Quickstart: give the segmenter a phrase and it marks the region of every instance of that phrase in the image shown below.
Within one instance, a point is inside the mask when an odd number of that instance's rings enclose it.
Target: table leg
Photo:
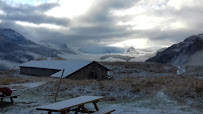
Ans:
[[[69,110],[64,111],[67,113],[65,114],[67,114],[71,111]]]
[[[82,112],[90,114],[90,113],[84,106],[83,104],[82,106],[79,107],[82,109]]]
[[[12,105],[14,102],[12,98],[11,98],[10,98]]]
[[[77,109],[76,108],[75,114],[79,114],[78,113],[80,109],[79,105]]]
[[[48,114],[51,114],[52,112],[53,111],[48,111]]]
[[[97,111],[99,111],[99,109],[96,103],[98,102],[93,102],[94,106]]]
[[[4,97],[4,96],[3,92],[0,96],[3,97]],[[2,97],[1,102],[3,102],[3,98]]]
[[[61,113],[62,114],[68,114],[69,112],[69,110],[66,110]]]

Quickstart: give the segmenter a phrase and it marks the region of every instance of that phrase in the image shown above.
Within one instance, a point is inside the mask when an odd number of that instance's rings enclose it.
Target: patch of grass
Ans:
[[[0,85],[6,85],[18,83],[24,83],[29,81],[29,80],[22,78],[18,78],[20,77],[16,78],[18,77],[8,77],[4,78],[1,78],[0,81]]]
[[[42,77],[31,77],[33,76],[27,77],[20,77],[6,76],[1,76],[0,74],[0,85],[4,85],[17,84],[21,83],[36,82],[41,82],[45,81],[54,80],[52,78]]]
[[[64,99],[71,98],[83,95],[87,95],[104,96],[106,101],[116,101],[131,100],[135,100],[141,98],[148,97],[156,95],[160,91],[162,91],[170,97],[184,103],[190,100],[194,101],[193,105],[203,109],[203,105],[201,101],[203,93],[203,80],[195,77],[187,76],[165,76],[159,77],[155,76],[145,77],[134,77],[128,76],[120,80],[106,80],[102,81],[90,80],[78,80],[62,79],[59,95],[59,97]],[[0,81],[0,85],[7,85],[17,83],[21,83],[41,81],[48,81],[47,83],[38,87],[34,88],[29,91],[34,91],[41,96],[49,96],[48,99],[53,99],[58,85],[59,79],[55,78],[43,77],[9,77],[3,78],[1,77]]]
[[[168,64],[151,63],[149,63],[151,62],[99,62],[105,66],[110,66],[113,68],[110,70],[116,70],[116,68],[117,66],[122,67],[126,69],[132,69],[136,70],[137,68],[137,70],[142,69],[144,71],[156,73],[167,73],[176,74],[177,69],[175,66]]]
[[[202,98],[203,92],[203,80],[195,79],[197,78],[189,77],[182,76],[177,78],[176,78],[167,83],[166,86],[167,90],[166,91],[169,95],[178,98],[176,97],[189,98]]]

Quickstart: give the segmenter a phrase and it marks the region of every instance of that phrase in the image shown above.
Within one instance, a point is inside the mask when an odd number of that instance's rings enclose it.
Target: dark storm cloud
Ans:
[[[53,8],[58,6],[60,4],[49,3],[45,3],[41,5],[37,6],[21,5],[14,7],[7,4],[0,0],[0,7],[6,15],[0,15],[0,20],[2,20],[1,26],[6,27],[10,27],[15,30],[18,31],[28,38],[34,41],[52,40],[57,41],[63,41],[74,46],[91,45],[98,45],[106,43],[106,45],[110,43],[116,43],[123,40],[132,39],[147,38],[151,41],[157,41],[162,42],[169,41],[175,43],[182,41],[187,37],[194,34],[203,33],[203,22],[202,24],[203,16],[203,9],[199,6],[188,7],[184,7],[178,10],[171,7],[162,8],[158,9],[148,9],[140,14],[131,15],[127,15],[123,17],[120,17],[112,14],[112,10],[124,10],[133,7],[145,7],[139,5],[140,0],[100,0],[94,1],[94,3],[85,15],[82,15],[73,20],[70,20],[66,18],[57,18],[48,16],[43,13]],[[160,17],[164,19],[164,21],[159,23],[160,25],[151,29],[141,30],[143,29],[138,29],[134,30],[132,25],[117,25],[117,22],[121,21],[124,22],[132,21],[131,19],[139,17],[141,15],[146,15],[147,18]],[[16,24],[15,21],[21,21],[33,23],[38,24],[45,23],[50,24],[54,24],[70,28],[63,30],[57,29],[53,29],[38,27],[24,27]],[[178,29],[169,26],[174,22],[181,22],[187,25],[187,28],[180,28]],[[162,29],[165,25],[169,25],[167,29]],[[134,23],[139,24],[138,21]],[[166,5],[166,3],[163,4]]]
[[[44,12],[49,10],[59,5],[57,4],[52,3],[42,4],[37,6],[33,6],[21,4],[17,6],[10,6],[2,1],[0,1],[0,6],[1,10],[5,13],[4,15],[0,15],[0,19],[2,20],[11,21],[20,21],[32,23],[39,24],[43,23],[50,24],[54,24],[63,26],[67,26],[69,22],[68,19],[64,18],[58,18],[52,17],[45,15],[44,16]]]
[[[103,44],[101,43],[108,41],[110,44],[110,42],[121,41],[125,39],[131,35],[134,34],[134,31],[128,30],[127,31],[126,26],[120,26],[116,25],[115,21],[116,21],[115,17],[111,14],[111,10],[114,9],[121,9],[128,8],[134,5],[135,4],[135,0],[102,0],[93,5],[91,8],[86,14],[82,16],[75,22],[78,23],[78,26],[72,26],[69,31],[64,32],[64,34],[62,33],[56,33],[52,34],[52,32],[42,36],[46,37],[46,40],[55,40],[56,37],[61,40],[67,42],[72,42],[69,44],[80,46],[96,45]],[[90,25],[92,26],[81,26],[84,24]]]
[[[116,21],[117,21],[116,17],[111,14],[111,10],[119,9],[123,9],[128,8],[134,5],[137,2],[134,0],[102,0],[98,2],[92,7],[91,8],[87,14],[79,18],[78,23],[88,24],[93,26],[79,26],[71,28],[71,31],[72,29],[74,35],[68,36],[71,38],[78,39],[76,38],[81,39],[85,41],[91,40],[91,41],[96,43],[101,43],[105,41],[110,39],[115,40],[116,38],[116,41],[122,40],[127,38],[127,36],[134,34],[134,31],[128,30],[127,31],[126,26],[120,26],[116,25]]]
[[[110,23],[114,24],[115,17],[111,14],[111,10],[120,9],[130,8],[132,6],[136,3],[136,0],[102,0],[98,2],[94,4],[94,5],[90,10],[85,16],[81,17],[80,21],[85,22],[99,24],[97,23],[101,24],[108,23],[108,24]]]
[[[59,30],[52,30],[44,28],[40,28],[26,27],[24,32],[22,29],[21,33],[23,32],[28,38],[36,41],[43,40],[61,40],[69,42],[73,42],[74,41],[75,42],[70,44],[78,44],[89,45],[89,43],[94,44],[101,42],[106,39],[107,40],[113,38],[117,38],[118,41],[120,37],[121,38],[128,36],[133,33],[130,31],[126,30],[125,26],[119,26],[115,25],[115,17],[110,13],[111,9],[121,9],[130,7],[136,2],[133,0],[104,0],[99,2],[98,2],[91,8],[87,14],[83,16],[79,19],[78,23],[82,23],[85,24],[85,23],[93,25],[94,26],[88,27],[90,26],[78,26],[76,27],[72,26],[69,31],[64,31],[64,33]],[[21,5],[17,7],[10,6],[1,1],[0,1],[2,4],[0,5],[2,10],[7,14],[5,15],[1,15],[0,18],[4,23],[1,25],[10,25],[7,23],[14,21],[23,21],[38,24],[43,23],[47,23],[61,25],[65,25],[66,27],[67,21],[68,23],[67,19],[55,18],[47,16],[43,14],[46,10],[47,11],[52,8],[57,6],[57,4],[43,4],[37,7],[33,6],[25,5]],[[12,23],[12,28],[16,30],[21,26],[19,25],[15,25],[15,23]],[[27,30],[27,34],[25,34],[26,32]]]

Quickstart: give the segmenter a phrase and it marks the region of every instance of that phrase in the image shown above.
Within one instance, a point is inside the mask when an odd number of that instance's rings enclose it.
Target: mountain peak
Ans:
[[[53,49],[51,49],[47,47],[37,44],[27,39],[19,33],[11,29],[4,29],[0,28],[0,54],[1,52],[0,60],[1,60],[14,63],[20,63],[28,61],[36,58],[43,57],[58,57],[57,55],[59,52]],[[1,65],[0,63],[0,67],[3,67]]]
[[[5,33],[5,31],[16,32],[14,30],[7,28],[0,28],[0,31],[4,31]]]
[[[137,50],[133,47],[129,47],[127,51],[128,52],[132,52]]]
[[[138,54],[141,53],[137,51],[139,50],[137,50],[133,47],[129,47],[126,52],[130,54]]]
[[[199,37],[203,39],[203,33],[201,33],[197,35]]]
[[[187,38],[182,42],[173,45],[163,51],[157,53],[156,56],[153,57],[147,60],[146,62],[153,62],[164,63],[181,64],[186,64],[190,61],[191,57],[192,56],[196,53],[203,50],[203,34],[198,34],[200,35],[193,35]]]
[[[10,42],[16,43],[20,45],[31,45],[36,44],[31,41],[27,39],[19,33],[11,29],[8,29],[0,28],[0,38],[6,40]]]

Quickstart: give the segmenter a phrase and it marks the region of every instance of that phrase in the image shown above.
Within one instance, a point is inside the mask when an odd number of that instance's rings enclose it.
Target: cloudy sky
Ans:
[[[195,35],[203,32],[203,0],[0,0],[0,28],[10,28],[19,32],[27,38],[35,42],[46,41],[56,41],[65,42],[70,46],[74,47],[85,46],[109,46],[126,47],[133,46],[137,48],[159,48],[172,45],[171,44],[180,42],[190,35]]]

